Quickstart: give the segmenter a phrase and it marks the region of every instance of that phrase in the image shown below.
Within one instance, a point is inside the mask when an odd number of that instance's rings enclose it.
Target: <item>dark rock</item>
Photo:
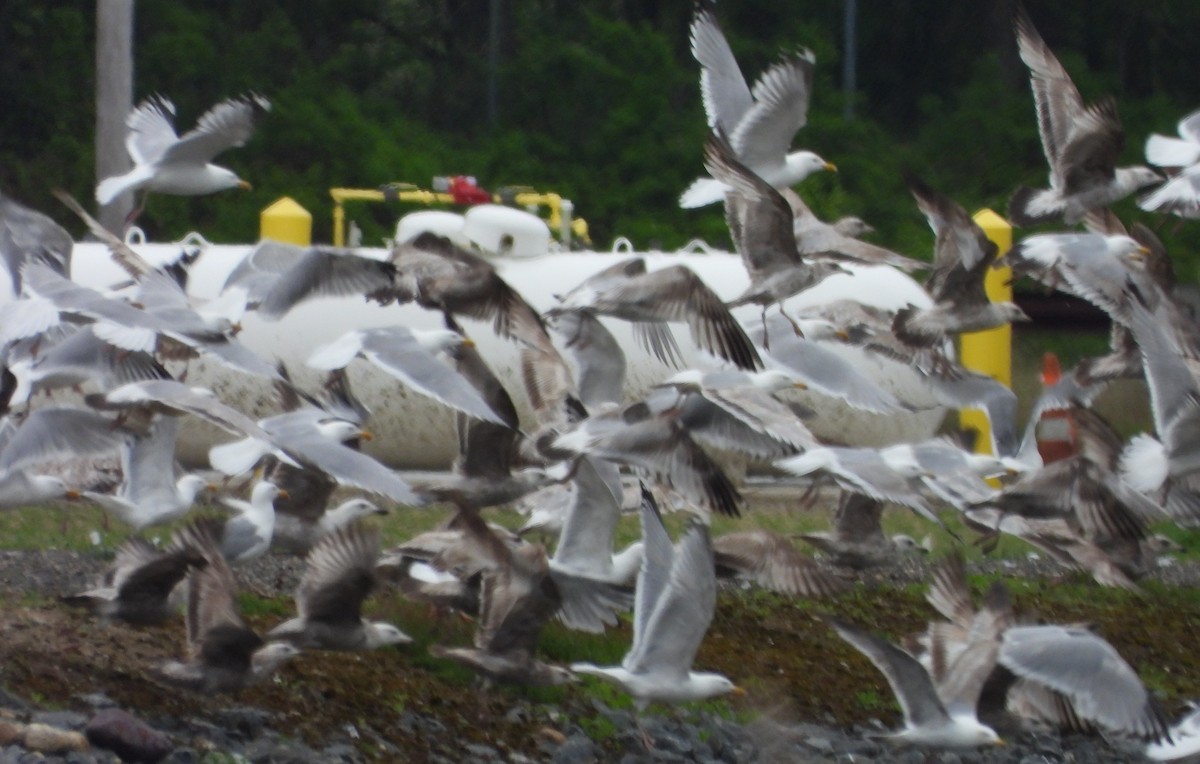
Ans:
[[[598,760],[598,750],[594,742],[583,734],[574,734],[554,752],[552,764],[591,764]]]
[[[160,764],[199,764],[201,757],[200,753],[194,749],[189,747],[183,747],[174,749]]]
[[[24,711],[30,708],[29,704],[19,697],[3,689],[0,689],[0,708],[3,708],[18,711]]]
[[[337,762],[345,764],[356,764],[363,761],[363,758],[354,747],[343,743],[328,746],[320,751],[325,760],[332,763]]]
[[[159,762],[171,752],[174,747],[169,738],[140,719],[119,708],[109,708],[98,711],[86,725],[84,731],[89,742],[94,746],[111,750],[123,759],[132,762]]]
[[[224,709],[217,713],[217,722],[224,727],[232,736],[251,741],[261,735],[271,717],[270,713],[259,709],[247,707]]]

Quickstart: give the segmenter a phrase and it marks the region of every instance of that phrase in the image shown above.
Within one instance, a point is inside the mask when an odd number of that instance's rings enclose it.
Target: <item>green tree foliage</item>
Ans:
[[[140,222],[155,239],[173,238],[195,229],[220,242],[253,239],[262,207],[287,194],[313,212],[316,239],[330,239],[331,186],[370,187],[397,180],[427,186],[434,175],[472,174],[488,189],[518,183],[563,193],[589,221],[599,247],[624,234],[641,247],[675,248],[693,237],[729,243],[720,207],[680,211],[677,196],[702,171],[701,151],[706,129],[688,37],[692,0],[499,0],[499,48],[494,71],[488,59],[491,3],[477,0],[319,0],[267,3],[139,1],[135,11],[136,99],[160,92],[175,101],[181,130],[221,98],[253,90],[271,98],[273,110],[248,145],[221,157],[256,188],[193,199],[154,197]],[[804,45],[819,61],[809,124],[794,141],[839,164],[840,173],[808,180],[800,190],[822,217],[857,213],[877,227],[876,240],[916,256],[927,256],[932,239],[902,183],[908,169],[969,207],[1004,209],[1012,188],[1047,182],[1025,70],[1017,57],[1010,24],[1015,1],[859,3],[858,78],[854,121],[844,120],[841,90],[843,0],[818,0],[800,5],[769,0],[721,0],[717,12],[745,75],[752,80],[782,54]],[[59,185],[88,200],[96,183],[92,173],[94,4],[7,3],[0,13],[0,188],[78,228],[48,193]],[[1173,132],[1175,122],[1200,102],[1189,65],[1194,30],[1200,27],[1200,5],[1188,0],[1135,4],[1106,0],[1027,1],[1029,12],[1088,100],[1117,95],[1129,139],[1123,159],[1137,162],[1148,132]],[[388,232],[399,211],[362,205],[349,211],[373,243]],[[1200,235],[1185,224],[1161,230],[1188,277]],[[1130,200],[1118,211],[1150,222]],[[490,114],[487,94],[494,85],[497,109]]]

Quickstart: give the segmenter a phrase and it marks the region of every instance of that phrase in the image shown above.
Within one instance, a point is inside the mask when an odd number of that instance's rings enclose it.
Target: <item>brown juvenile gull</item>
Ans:
[[[179,533],[181,537],[200,551],[208,562],[203,568],[193,569],[187,577],[186,629],[188,654],[187,662],[167,661],[157,667],[158,675],[168,682],[203,693],[233,692],[265,678],[301,651],[285,641],[265,641],[246,625],[238,611],[236,601],[237,585],[232,573],[212,538],[200,529],[190,526]]]
[[[763,588],[794,597],[829,597],[845,588],[843,582],[821,570],[811,557],[803,554],[786,538],[763,529],[722,534],[712,540],[717,577],[749,580]]]
[[[738,160],[724,135],[719,131],[712,131],[705,145],[705,166],[713,176],[730,186],[725,197],[726,218],[735,249],[741,257],[750,277],[750,286],[739,296],[728,303],[731,308],[747,304],[760,304],[764,316],[770,305],[778,305],[781,313],[784,300],[817,284],[829,276],[847,271],[828,261],[803,258],[798,251],[792,227],[793,215],[787,202],[778,191]]]
[[[833,517],[833,531],[803,533],[796,536],[820,551],[836,566],[860,570],[894,563],[908,551],[928,552],[926,548],[905,535],[897,534],[889,538],[884,534],[881,521],[884,502],[851,490],[842,490]]]
[[[140,625],[161,624],[179,611],[170,600],[173,590],[194,569],[208,565],[204,555],[194,548],[185,544],[173,543],[165,550],[160,550],[140,537],[130,537],[118,548],[112,565],[100,583],[91,589],[61,598],[63,602],[88,608],[99,617]]]
[[[580,455],[586,454],[633,467],[649,477],[652,481],[672,489],[697,507],[732,516],[738,516],[741,496],[720,467],[696,442],[681,419],[679,408],[658,410],[644,402],[639,402],[595,415],[579,423],[574,429],[557,436],[552,444],[559,450]]]
[[[64,276],[69,274],[71,255],[75,244],[71,235],[48,216],[21,204],[0,191],[0,258],[8,272],[15,294],[20,295],[22,291],[21,270],[27,261],[42,262]]]
[[[1102,465],[1078,455],[1058,461],[1026,474],[991,498],[977,503],[963,512],[968,525],[988,535],[1007,533],[1024,539],[1068,567],[1085,569],[1101,584],[1139,591],[1132,579],[1144,572],[1141,542],[1148,537],[1147,524],[1151,518],[1161,516],[1162,511]]]
[[[1020,57],[1030,70],[1030,77],[1042,146],[1050,168],[1050,189],[1039,190],[1023,187],[1014,192],[1009,205],[1009,217],[1016,226],[1028,226],[1061,218],[1067,225],[1079,222],[1089,210],[1107,206],[1145,186],[1160,182],[1163,178],[1152,169],[1142,166],[1116,168],[1115,164],[1124,145],[1124,134],[1114,101],[1110,96],[1086,106],[1071,78],[1037,31],[1022,5],[1018,5],[1015,20],[1016,35]]]
[[[1024,312],[1012,302],[992,303],[985,290],[985,277],[997,259],[998,248],[960,205],[932,189],[920,180],[910,176],[907,185],[936,236],[933,268],[924,286],[935,304],[929,308],[917,308],[911,305],[896,312],[892,326],[896,336],[904,342],[917,347],[927,347],[939,344],[951,335],[993,328],[1014,321],[1030,320]]]
[[[882,247],[860,240],[861,236],[874,230],[862,220],[853,216],[842,218],[831,224],[819,219],[798,194],[789,188],[779,191],[791,208],[793,219],[792,228],[797,250],[802,257],[819,257],[882,265],[891,265],[907,272],[928,267],[927,263],[909,258]]]
[[[472,647],[451,648],[438,645],[431,646],[430,654],[462,663],[489,678],[499,681],[536,685],[559,684],[575,681],[570,671],[541,661],[535,656],[538,636],[545,624],[559,609],[560,597],[552,578],[544,548],[539,545],[525,544],[513,547],[502,539],[473,511],[459,511],[455,523],[462,532],[461,542],[442,554],[437,566],[444,569],[456,567],[460,563],[475,566],[482,574],[480,623]]]
[[[743,369],[754,370],[762,368],[762,363],[752,342],[721,300],[694,271],[681,264],[648,272],[643,257],[627,259],[590,277],[560,298],[564,307],[590,309],[596,313],[635,322],[635,337],[665,363],[674,364],[679,356],[662,347],[664,342],[673,342],[662,337],[666,322],[682,321],[688,324],[693,340],[697,346]]]
[[[249,94],[220,102],[203,115],[192,130],[181,136],[177,136],[173,123],[175,107],[166,97],[156,96],[146,99],[132,111],[126,121],[129,132],[125,145],[135,165],[129,172],[101,180],[96,187],[96,200],[103,206],[128,190],[188,196],[208,194],[235,187],[250,188],[248,184],[229,169],[212,164],[210,160],[225,150],[243,145],[251,136],[258,118],[270,108],[269,102],[260,95]]]
[[[693,671],[692,665],[712,619],[716,602],[715,564],[707,525],[692,524],[684,533],[677,546],[673,545],[652,494],[642,485],[642,527],[645,552],[637,582],[632,643],[620,666],[600,666],[585,662],[572,663],[571,670],[601,677],[618,685],[633,697],[638,711],[643,712],[651,702],[680,703],[706,699],[731,693],[745,693],[721,673]],[[643,729],[643,738],[649,748],[650,742]]]
[[[738,159],[776,188],[788,187],[819,171],[836,171],[836,167],[810,151],[788,152],[794,134],[806,124],[815,59],[810,51],[802,50],[784,57],[765,71],[751,89],[747,84],[717,21],[713,2],[697,3],[690,34],[693,55],[701,66],[701,91],[709,126],[724,131],[730,138]],[[725,188],[719,179],[703,178],[695,181],[680,198],[680,206],[687,209],[721,201]]]
[[[376,565],[380,551],[380,533],[361,524],[354,524],[340,529],[322,538],[307,556],[305,571],[295,593],[295,600],[298,616],[280,624],[267,633],[267,638],[286,640],[300,647],[340,650],[375,649],[389,645],[410,643],[412,639],[391,623],[368,621],[361,613],[363,602],[377,586]]]

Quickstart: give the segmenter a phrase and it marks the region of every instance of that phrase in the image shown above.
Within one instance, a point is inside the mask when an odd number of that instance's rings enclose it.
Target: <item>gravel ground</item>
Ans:
[[[963,762],[1122,762],[1137,758],[1136,748],[1097,737],[1023,734],[1007,738],[1007,747],[980,751],[932,752],[899,749],[869,736],[888,731],[878,722],[850,729],[839,729],[831,718],[800,724],[773,720],[788,715],[763,712],[744,726],[707,710],[643,715],[643,726],[656,746],[647,752],[633,714],[590,699],[591,712],[612,726],[602,743],[592,738],[570,709],[559,713],[522,699],[506,711],[508,718],[544,725],[546,732],[535,749],[521,751],[469,742],[452,734],[451,722],[434,714],[404,711],[396,729],[376,730],[351,724],[320,746],[304,745],[295,736],[280,734],[289,724],[277,714],[241,704],[236,696],[186,712],[165,708],[126,707],[169,741],[169,752],[160,760],[174,763],[238,761],[225,753],[252,762],[356,762],[368,760],[358,743],[370,739],[373,760],[406,760],[404,753],[389,741],[415,736],[445,739],[428,754],[427,761],[490,764],[497,762],[747,762]],[[35,750],[18,739],[4,737],[4,724],[36,724],[82,734],[101,710],[119,705],[101,691],[73,695],[66,709],[45,707],[35,693],[23,693],[0,662],[0,728],[0,763],[37,761],[81,763],[119,761],[115,755],[99,747],[73,751]],[[88,586],[108,563],[104,556],[56,551],[0,552],[0,595],[8,602],[19,602],[22,595],[54,596]],[[78,614],[51,606],[6,608],[0,615],[0,656],[32,633],[31,623],[51,633],[59,619],[85,620]],[[269,556],[237,569],[244,586],[265,596],[290,592],[301,572],[301,561],[290,557]],[[1052,578],[1061,570],[1044,560],[985,561],[974,570]],[[900,585],[927,580],[928,563],[918,557],[888,571],[871,574],[874,583]],[[1172,586],[1200,587],[1200,564],[1176,563],[1159,567],[1152,576]],[[149,636],[147,649],[161,649],[161,634]]]

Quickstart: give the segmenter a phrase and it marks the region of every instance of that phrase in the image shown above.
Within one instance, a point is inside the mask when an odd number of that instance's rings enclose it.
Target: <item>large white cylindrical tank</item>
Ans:
[[[263,357],[285,361],[298,385],[315,390],[323,376],[303,365],[313,349],[353,329],[401,324],[417,328],[441,327],[441,315],[413,305],[381,307],[362,298],[316,298],[297,307],[280,321],[268,322],[251,313],[245,318],[239,339]],[[442,405],[411,391],[361,358],[347,368],[356,393],[373,411],[372,430],[378,435],[365,449],[391,466],[408,469],[445,469],[455,457],[454,415]],[[807,392],[799,399],[818,413],[810,425],[818,435],[838,442],[876,445],[930,436],[938,428],[944,413],[941,409],[885,415],[853,410],[839,400]],[[556,305],[556,297],[589,276],[634,253],[563,252],[534,257],[495,259],[499,271],[539,312]],[[852,275],[838,275],[788,302],[788,307],[845,296],[887,307],[897,307],[907,303],[928,304],[928,298],[916,282],[893,268],[861,267]],[[228,369],[205,358],[189,363],[187,382],[211,388],[222,400],[257,418],[280,411],[270,382]],[[690,267],[724,299],[734,298],[749,282],[739,257],[727,254],[642,253],[650,270],[681,263]],[[516,345],[495,336],[489,324],[463,320],[481,352],[508,387],[525,423],[533,424],[521,382]],[[189,294],[200,300],[215,298],[231,270],[250,249],[249,245],[210,245],[190,269]],[[605,320],[628,354],[627,395],[639,396],[649,387],[675,372],[637,346],[625,321]],[[71,274],[75,282],[102,289],[129,280],[102,245],[83,243],[75,246]],[[885,367],[850,346],[838,350],[856,362],[862,373],[906,399],[921,387],[913,372],[895,364]],[[180,457],[187,464],[205,464],[207,447],[233,437],[198,421],[183,430]],[[179,246],[152,244],[137,248],[152,263],[176,258]],[[709,364],[692,349],[686,326],[674,328],[688,363]],[[758,319],[760,309],[750,305],[736,314],[743,320]],[[387,255],[384,249],[362,248],[361,254],[382,259]]]

